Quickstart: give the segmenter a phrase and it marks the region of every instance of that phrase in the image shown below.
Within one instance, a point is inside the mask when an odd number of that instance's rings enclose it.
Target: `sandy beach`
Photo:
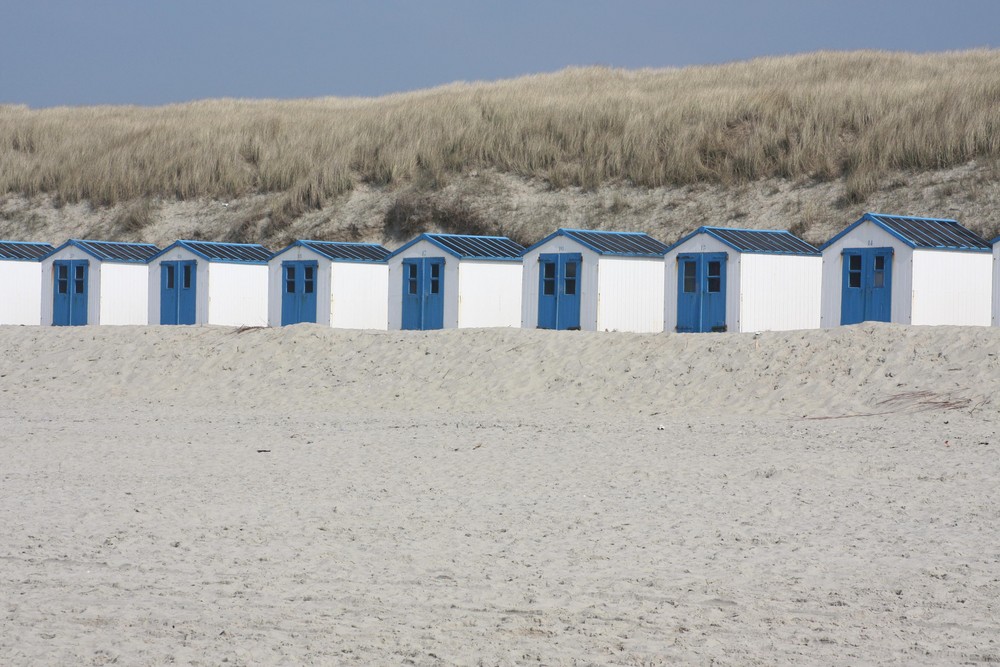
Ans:
[[[653,335],[507,330],[420,332],[335,331],[313,325],[240,331],[213,327],[0,327],[0,662],[6,664],[413,664],[417,665],[610,664],[976,664],[1000,661],[1000,329],[864,325],[825,331],[749,334]]]

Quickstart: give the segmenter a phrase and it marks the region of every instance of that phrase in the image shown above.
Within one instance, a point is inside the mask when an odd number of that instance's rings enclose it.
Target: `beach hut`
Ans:
[[[668,246],[643,233],[560,229],[526,250],[523,256],[523,297],[522,320],[524,328],[602,330],[641,332],[663,331],[664,254]]]
[[[266,326],[268,321],[268,262],[272,253],[262,245],[185,240],[180,240],[173,243],[151,259],[148,283],[149,321],[155,324],[211,324],[231,326]]]
[[[665,287],[664,330],[681,332],[762,331],[819,328],[822,279],[822,256],[818,249],[784,230],[749,230],[702,226],[671,246],[665,256]]]
[[[131,325],[148,324],[148,299],[146,287],[148,280],[148,259],[160,250],[157,246],[150,244],[71,239],[42,258],[42,324],[59,326],[72,325]]]
[[[269,261],[269,325],[274,326],[311,322],[337,328],[386,329],[388,320],[388,250],[377,244],[299,240],[273,255]]]
[[[521,271],[520,256],[524,247],[506,237],[424,233],[392,253],[388,259],[388,325],[390,329],[427,330],[432,329],[482,327],[519,327],[521,323]]]
[[[37,325],[41,324],[42,298],[42,280],[41,259],[55,248],[47,243],[0,241],[0,325]]]
[[[991,321],[991,303],[993,260],[991,244],[953,220],[867,213],[822,246],[823,266],[822,326],[830,327],[868,321],[881,321],[919,325],[989,325]]]
[[[993,326],[1000,326],[1000,237],[996,237],[991,241],[993,258],[992,306],[992,322]]]

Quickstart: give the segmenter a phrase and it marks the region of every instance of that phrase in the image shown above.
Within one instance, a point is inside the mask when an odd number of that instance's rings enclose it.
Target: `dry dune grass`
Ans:
[[[422,190],[440,188],[453,173],[486,168],[547,181],[555,189],[573,185],[591,189],[615,181],[649,188],[700,182],[735,183],[770,177],[845,180],[848,204],[863,201],[889,171],[940,169],[979,158],[1000,158],[1000,50],[980,50],[926,55],[874,52],[820,53],[707,67],[634,71],[586,68],[493,83],[465,83],[374,99],[324,99],[293,101],[214,100],[155,108],[123,107],[32,109],[0,105],[0,192],[109,205],[145,198],[237,197],[255,193],[279,193],[270,216],[279,224],[325,204],[361,182],[380,186],[406,184]]]

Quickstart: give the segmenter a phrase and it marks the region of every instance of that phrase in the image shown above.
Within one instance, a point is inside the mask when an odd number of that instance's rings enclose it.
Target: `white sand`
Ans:
[[[280,330],[157,327],[52,329],[0,327],[0,660],[4,664],[503,664],[822,663],[971,664],[1000,659],[1000,329],[872,327],[776,334],[644,335],[504,331],[341,333],[309,325]]]

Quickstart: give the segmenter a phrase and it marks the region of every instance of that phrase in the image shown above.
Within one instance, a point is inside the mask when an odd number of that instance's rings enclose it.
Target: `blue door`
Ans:
[[[893,248],[859,248],[843,250],[843,271],[841,321],[842,325],[852,324],[868,321],[891,321],[891,283]]]
[[[53,294],[53,325],[59,326],[86,325],[88,321],[88,315],[87,311],[89,266],[88,260],[56,260],[53,264],[54,277]]]
[[[578,253],[563,253],[561,254],[540,254],[539,259],[539,280],[538,329],[580,330],[580,279],[582,263],[582,255]]]
[[[692,253],[678,255],[678,290],[676,331],[681,332],[722,332],[727,330],[726,315],[726,271],[727,257],[726,253]]]
[[[160,324],[169,325],[186,325],[195,324],[196,314],[196,261],[171,261],[161,263],[161,309]]]
[[[414,258],[403,260],[402,328],[409,330],[443,329],[444,291],[444,268],[445,262],[443,258]]]
[[[282,263],[282,311],[281,322],[282,326],[306,322],[315,323],[317,319],[316,282],[318,270],[318,261],[287,261]]]

